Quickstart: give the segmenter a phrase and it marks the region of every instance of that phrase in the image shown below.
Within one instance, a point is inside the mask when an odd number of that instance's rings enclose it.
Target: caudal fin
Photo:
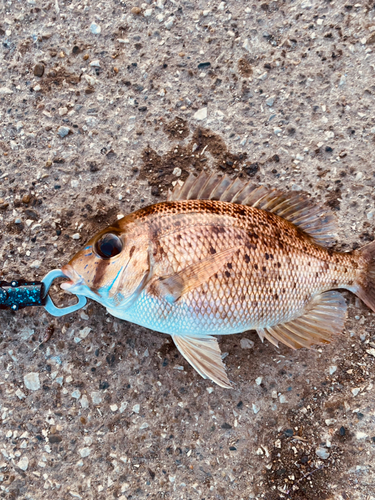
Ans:
[[[359,289],[355,292],[358,297],[371,309],[375,312],[375,241],[369,244],[368,244],[357,251],[358,255],[361,257],[363,269],[362,278]]]

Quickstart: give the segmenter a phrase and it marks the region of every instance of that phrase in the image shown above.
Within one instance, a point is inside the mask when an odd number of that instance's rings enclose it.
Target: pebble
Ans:
[[[242,338],[240,342],[241,348],[246,349],[252,349],[254,346],[254,342],[251,340],[246,338]]]
[[[331,375],[335,373],[337,369],[337,366],[335,365],[331,365],[329,368],[329,374]]]
[[[151,8],[149,8],[144,11],[144,16],[146,17],[150,17],[152,15],[153,11],[153,9]]]
[[[258,77],[259,80],[263,80],[263,81],[267,79],[268,73],[269,72],[265,72]]]
[[[76,233],[72,235],[72,239],[77,240],[79,240],[81,236],[80,235],[79,233]]]
[[[27,373],[24,377],[24,383],[26,388],[34,391],[40,389],[40,386],[39,373],[35,372]]]
[[[71,395],[73,398],[78,399],[80,398],[81,394],[80,390],[78,389],[76,389]]]
[[[373,348],[369,348],[371,349],[367,349],[366,352],[370,355],[375,357],[375,349]]]
[[[70,128],[65,126],[60,126],[57,131],[58,135],[62,138],[66,137],[70,132]]]
[[[41,261],[40,260],[36,260],[34,261],[30,264],[30,268],[35,269],[39,269],[41,265]]]
[[[257,405],[253,403],[252,406],[252,407],[254,414],[256,414],[260,411],[260,407]]]
[[[92,392],[91,394],[91,398],[94,405],[99,405],[102,401],[102,396],[100,392]]]
[[[38,84],[34,86],[33,89],[36,93],[37,92],[41,90],[41,86]]]
[[[87,408],[89,407],[89,403],[88,399],[86,395],[83,395],[80,400],[81,407],[83,408]]]
[[[266,102],[266,106],[267,105],[271,107],[274,103],[276,98],[275,96],[269,96],[271,97],[267,98]]]
[[[83,328],[83,329],[79,331],[79,335],[82,339],[86,338],[91,331],[92,329],[90,327],[87,327]],[[88,320],[88,317],[87,318]]]
[[[16,393],[15,393],[18,398],[22,400],[22,398],[23,400],[26,396],[21,389],[17,389]]]
[[[262,382],[263,378],[264,377],[259,376],[261,377],[259,377],[255,380],[256,384],[256,385],[260,386]]]
[[[171,29],[174,23],[174,20],[171,16],[165,23],[166,30],[167,29]]]
[[[285,396],[281,394],[279,397],[279,402],[282,403],[282,404],[287,402],[286,398]]]
[[[10,89],[5,87],[1,87],[0,90],[0,95],[14,94],[12,93],[14,92]]]
[[[315,452],[318,457],[324,460],[328,459],[330,455],[329,451],[326,448],[322,447],[318,447]]]
[[[138,414],[140,410],[140,406],[141,405],[137,404],[133,406],[132,410],[133,412]]]
[[[360,388],[354,388],[352,389],[351,390],[351,391],[353,395],[353,396],[357,396],[359,394],[360,390]]]
[[[112,412],[116,412],[118,410],[118,406],[117,404],[114,404],[110,405],[110,408]]]
[[[282,131],[282,129],[280,128],[274,128],[274,134],[276,134],[276,135],[281,133]]]
[[[89,456],[91,452],[91,449],[87,447],[80,449],[79,452],[81,457],[84,458]]]
[[[250,41],[249,39],[245,39],[245,40],[242,46],[245,50],[250,52],[251,48]]]
[[[134,15],[139,15],[141,12],[141,8],[137,7],[133,7],[131,10],[131,13]]]
[[[101,33],[101,27],[97,24],[94,22],[92,22],[90,26],[90,29],[91,33],[96,34],[96,35]]]
[[[34,76],[41,77],[43,76],[45,68],[43,64],[39,63],[35,65],[33,73],[34,73]]]
[[[207,118],[207,107],[203,108],[202,108],[197,111],[196,112],[193,116],[193,118],[200,121],[201,120],[203,120]]]
[[[63,116],[67,114],[68,112],[68,108],[66,107],[62,107],[58,109],[58,112],[60,116]]]
[[[20,460],[17,465],[21,470],[26,471],[28,469],[29,461],[28,457],[27,456],[23,456]]]
[[[177,167],[175,167],[175,169],[173,171],[173,175],[177,176],[177,177],[181,176],[182,172],[181,168]]]
[[[91,67],[100,67],[98,68],[102,67],[100,65],[100,61],[98,60],[93,60],[90,64]]]

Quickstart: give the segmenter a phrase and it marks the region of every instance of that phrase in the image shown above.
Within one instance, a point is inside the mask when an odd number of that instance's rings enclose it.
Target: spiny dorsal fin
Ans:
[[[265,337],[273,344],[277,346],[279,341],[294,349],[305,347],[309,348],[313,344],[330,343],[334,336],[342,332],[344,326],[346,311],[346,303],[341,293],[334,291],[329,291],[316,296],[312,301],[308,311],[303,315],[289,322],[270,327],[256,329],[262,341]]]
[[[211,336],[202,337],[198,337],[186,335],[173,335],[172,337],[179,351],[191,365],[202,377],[206,379],[208,378],[223,388],[231,388],[231,385],[226,373],[225,368],[221,356],[221,352],[216,338]]]
[[[206,199],[217,200],[251,206],[274,213],[294,224],[311,236],[315,242],[321,245],[330,245],[334,243],[337,230],[336,218],[328,208],[317,206],[309,199],[305,193],[294,191],[284,193],[276,189],[271,189],[246,182],[238,178],[233,181],[227,176],[220,177],[216,174],[209,175],[203,171],[198,177],[191,173],[182,186],[178,185],[168,195],[168,201],[199,199]]]

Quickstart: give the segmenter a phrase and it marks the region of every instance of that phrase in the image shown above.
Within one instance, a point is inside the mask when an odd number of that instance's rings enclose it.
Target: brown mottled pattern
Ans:
[[[217,201],[192,200],[160,203],[131,214],[131,221],[126,231],[134,224],[139,228],[148,229],[153,251],[153,278],[171,275],[198,261],[223,250],[241,245],[227,264],[204,284],[182,296],[176,303],[170,304],[155,294],[152,280],[145,289],[127,319],[164,331],[172,325],[179,331],[183,330],[222,334],[263,326],[269,326],[288,321],[301,315],[313,296],[321,292],[335,288],[355,289],[359,278],[358,257],[354,254],[340,254],[314,244],[311,238],[292,224],[276,215],[252,207]]]

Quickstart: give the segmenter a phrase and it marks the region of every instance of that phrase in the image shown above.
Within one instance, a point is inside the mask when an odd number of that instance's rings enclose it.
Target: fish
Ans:
[[[336,240],[337,222],[329,208],[316,205],[307,194],[300,191],[283,192],[278,189],[254,185],[239,178],[233,179],[203,172],[198,175],[190,174],[186,181],[169,192],[167,200],[138,210],[123,217],[96,234],[61,270],[70,281],[60,284],[63,289],[77,295],[83,295],[103,305],[113,316],[171,336],[179,352],[200,375],[224,388],[233,387],[227,375],[216,335],[229,335],[255,329],[260,338],[277,346],[281,343],[295,349],[330,343],[344,330],[347,303],[339,289],[346,289],[358,296],[371,310],[375,312],[375,242],[346,253],[337,252],[332,247]]]

